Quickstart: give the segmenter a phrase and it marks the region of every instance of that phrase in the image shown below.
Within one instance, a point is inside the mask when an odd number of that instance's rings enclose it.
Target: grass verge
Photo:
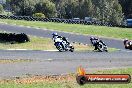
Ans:
[[[0,42],[0,49],[20,49],[35,50],[57,50],[54,45],[54,41],[53,43],[52,39],[48,38],[41,38],[33,36],[29,36],[31,41],[29,42],[23,43],[19,43],[11,44],[11,42]],[[81,44],[82,45],[77,44],[73,44],[74,48],[75,46],[75,51],[80,51],[93,50],[93,46],[92,48],[89,44],[88,46]]]
[[[33,36],[29,36],[31,41],[30,42],[22,43],[18,43],[12,44],[9,42],[1,42],[0,45],[0,49],[21,49],[36,50],[48,50],[55,49],[54,44],[53,46],[53,41],[49,38],[41,38]]]
[[[88,25],[72,24],[57,23],[49,22],[41,22],[31,21],[17,20],[1,19],[0,20],[1,22],[5,22],[11,24],[21,25],[34,27],[41,28],[45,28],[50,30],[54,30],[68,32],[83,34],[89,35],[93,35],[106,37],[117,38],[122,39],[129,38],[127,39],[132,39],[132,28],[124,28],[114,27],[98,26]]]
[[[78,85],[75,78],[75,74],[69,74],[71,75],[59,76],[32,76],[24,78],[20,78],[18,77],[14,79],[10,79],[6,80],[7,79],[3,80],[0,80],[0,88],[131,88],[132,84],[132,82],[131,82],[128,84],[86,84],[82,86]],[[109,70],[98,71],[92,74],[103,74],[101,73],[106,74],[128,74],[132,75],[132,68],[127,68],[123,69],[119,69]]]
[[[24,59],[0,59],[0,64],[15,63],[24,62],[32,62],[34,60]]]

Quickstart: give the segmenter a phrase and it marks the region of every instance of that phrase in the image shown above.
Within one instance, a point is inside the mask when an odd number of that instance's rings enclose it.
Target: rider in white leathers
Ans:
[[[64,45],[68,44],[66,45],[70,44],[68,40],[64,37],[60,36],[56,33],[51,34],[54,36],[52,38],[56,45],[57,42],[61,42],[63,45],[63,49],[67,47]]]

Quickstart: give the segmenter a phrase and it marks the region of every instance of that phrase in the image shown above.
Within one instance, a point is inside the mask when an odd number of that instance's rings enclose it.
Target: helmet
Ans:
[[[94,37],[90,37],[90,40],[96,39]]]
[[[125,40],[124,38],[124,41],[128,41],[127,37]]]
[[[124,42],[124,44],[129,40],[127,39],[126,39],[122,42]]]
[[[52,33],[53,36],[58,36],[58,34],[56,33]]]

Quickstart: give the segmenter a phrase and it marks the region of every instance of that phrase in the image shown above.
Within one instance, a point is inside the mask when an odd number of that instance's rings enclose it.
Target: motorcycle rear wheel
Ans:
[[[104,47],[102,43],[97,45],[99,52],[103,52],[104,51]]]

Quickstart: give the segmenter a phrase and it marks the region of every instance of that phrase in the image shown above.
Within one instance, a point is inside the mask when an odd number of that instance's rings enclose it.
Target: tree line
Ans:
[[[132,18],[132,0],[119,0],[120,5],[121,3],[122,9],[122,10],[126,18]]]
[[[90,17],[95,18],[101,21],[105,21],[113,23],[119,25],[123,19],[124,18],[131,18],[132,16],[132,0],[6,0],[6,6],[10,7],[10,9],[13,13],[13,14],[21,16],[33,16],[33,14],[38,13],[42,13],[44,16],[45,17],[49,18],[52,17],[64,18],[69,19],[78,17],[79,18],[84,19],[84,17]]]

